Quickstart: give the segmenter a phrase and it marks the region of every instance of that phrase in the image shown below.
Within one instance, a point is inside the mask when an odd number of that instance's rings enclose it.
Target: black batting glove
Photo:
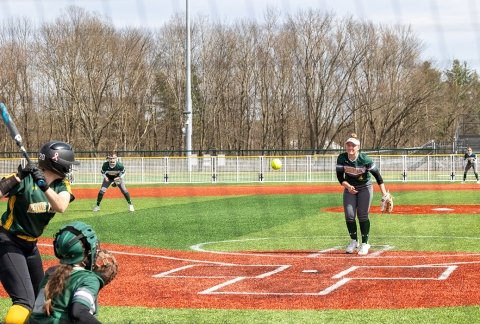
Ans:
[[[31,174],[34,181],[37,185],[43,192],[47,191],[49,187],[46,180],[45,176],[42,170],[36,167],[33,167],[31,170]]]
[[[23,165],[19,165],[18,168],[17,175],[20,180],[22,180],[27,177],[27,176],[31,174],[32,165],[28,164],[24,167],[21,166]]]

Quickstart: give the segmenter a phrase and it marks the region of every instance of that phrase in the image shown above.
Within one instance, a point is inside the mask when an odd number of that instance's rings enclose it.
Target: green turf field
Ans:
[[[214,242],[203,247],[213,250],[231,251],[248,250],[304,250],[328,248],[334,245],[345,245],[349,240],[344,223],[343,214],[323,212],[320,208],[341,205],[341,194],[243,196],[239,197],[133,198],[136,213],[129,213],[124,199],[105,199],[102,204],[102,210],[95,214],[91,210],[95,200],[76,200],[65,215],[57,214],[45,232],[44,237],[52,237],[61,225],[73,219],[85,221],[93,226],[102,242],[183,250],[190,250],[193,245],[206,242]],[[426,309],[340,311],[336,310],[274,311],[264,311],[126,308],[101,306],[99,318],[103,323],[358,323],[362,322],[381,323],[476,323],[480,317],[480,307],[465,307]],[[389,244],[400,250],[425,251],[453,251],[480,252],[480,215],[391,215],[371,214],[370,244]],[[425,192],[395,192],[395,203],[399,205],[416,204],[463,204],[480,205],[479,191],[423,191]],[[9,299],[0,299],[0,315],[2,319],[9,304]],[[376,204],[380,198],[377,192],[374,198]]]

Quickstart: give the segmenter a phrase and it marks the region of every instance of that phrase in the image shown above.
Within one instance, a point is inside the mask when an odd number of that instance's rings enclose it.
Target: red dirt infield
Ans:
[[[368,256],[347,255],[340,246],[326,251],[285,251],[230,253],[167,250],[141,247],[115,245],[102,242],[102,247],[114,252],[119,262],[120,268],[118,277],[100,292],[100,305],[175,308],[271,309],[385,309],[480,305],[480,288],[478,276],[480,272],[480,253],[443,252],[439,253],[398,251],[390,250],[384,246],[373,246]],[[198,186],[184,187],[167,185],[155,188],[128,188],[133,197],[160,197],[271,194],[310,194],[342,191],[341,186],[323,185]],[[478,206],[396,206],[393,214],[424,213],[428,214],[456,212],[461,208],[469,208],[467,213],[480,213]],[[480,189],[480,185],[447,184],[443,185],[409,184],[392,184],[387,187],[392,192],[418,190],[465,190]],[[78,189],[72,188],[77,199],[91,199],[95,197],[99,189]],[[51,238],[40,238],[39,245],[42,255],[53,255]],[[121,197],[119,190],[109,189],[105,197]],[[44,260],[45,268],[57,264],[56,259]],[[344,212],[340,206],[327,211]],[[0,288],[0,295],[6,297],[5,292]],[[379,212],[374,205],[372,213]]]

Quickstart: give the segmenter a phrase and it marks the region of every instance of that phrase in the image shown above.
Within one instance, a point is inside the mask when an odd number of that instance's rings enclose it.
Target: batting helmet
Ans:
[[[39,153],[38,159],[39,167],[45,169],[49,170],[55,173],[60,176],[65,177],[71,170],[72,165],[78,165],[80,162],[75,161],[74,154],[72,147],[68,144],[64,142],[58,141],[50,141],[42,146]]]
[[[82,262],[84,263],[86,269],[92,270],[97,256],[97,250],[99,247],[99,241],[92,227],[80,221],[76,221],[62,227],[56,234],[53,242],[55,254],[62,264],[78,264]]]

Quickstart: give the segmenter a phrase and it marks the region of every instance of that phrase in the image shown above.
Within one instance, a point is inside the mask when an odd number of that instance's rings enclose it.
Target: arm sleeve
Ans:
[[[376,168],[371,169],[370,172],[375,178],[378,185],[379,185],[383,183],[384,183],[383,179],[378,169],[378,168],[374,167]]]
[[[91,314],[88,307],[80,303],[75,303],[75,301],[72,305],[71,313],[71,317],[76,320],[76,322],[88,324],[101,324],[101,322],[97,320],[95,316]]]
[[[343,170],[341,171],[340,172],[337,168],[336,173],[336,175],[338,180],[341,185],[345,179]]]
[[[123,163],[120,171],[119,176],[119,177],[123,178],[125,175],[126,171],[124,166]]]

